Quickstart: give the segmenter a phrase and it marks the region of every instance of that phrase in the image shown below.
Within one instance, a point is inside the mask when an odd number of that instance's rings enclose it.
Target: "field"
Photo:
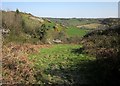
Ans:
[[[63,44],[59,44],[57,45],[53,45],[49,48],[44,48],[40,49],[39,53],[37,54],[33,54],[29,56],[30,60],[33,60],[34,62],[34,67],[37,72],[38,72],[36,76],[38,80],[37,84],[38,83],[41,84],[45,83],[46,84],[73,84],[77,83],[80,84],[84,84],[88,83],[87,79],[84,78],[89,77],[91,76],[88,69],[86,71],[86,68],[92,66],[90,65],[85,65],[88,63],[95,60],[95,58],[93,57],[87,56],[89,55],[82,54],[82,46],[78,45],[69,45]],[[77,49],[81,49],[81,52],[77,52]]]
[[[66,29],[66,31],[69,37],[75,37],[76,36],[83,37],[88,31],[84,29],[80,29],[75,27],[68,27],[70,28]]]
[[[92,24],[88,24],[77,26],[79,28],[83,28],[92,29],[96,29],[100,27],[101,25],[102,24],[94,23],[90,23]]]

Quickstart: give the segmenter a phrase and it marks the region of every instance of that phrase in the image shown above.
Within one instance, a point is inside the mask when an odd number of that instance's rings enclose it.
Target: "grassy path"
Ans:
[[[82,46],[78,45],[67,45],[59,44],[57,45],[52,45],[52,47],[48,48],[44,48],[40,49],[39,53],[37,54],[33,54],[29,56],[30,58],[30,60],[34,60],[34,66],[36,71],[36,78],[38,82],[36,83],[54,84],[82,84],[89,83],[88,79],[91,78],[91,75],[88,73],[91,72],[93,64],[90,63],[96,59],[93,57],[87,56],[89,55],[82,54]]]

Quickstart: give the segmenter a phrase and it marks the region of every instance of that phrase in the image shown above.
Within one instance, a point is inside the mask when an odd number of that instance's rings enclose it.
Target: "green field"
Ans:
[[[95,58],[93,57],[87,56],[89,55],[82,54],[82,46],[78,45],[70,45],[61,44],[57,45],[53,45],[49,48],[44,48],[39,50],[41,51],[37,54],[30,55],[30,60],[34,60],[34,66],[37,72],[36,79],[37,77],[38,81],[37,83],[44,84],[42,83],[49,84],[70,84],[79,83],[83,84],[84,83],[88,83],[86,78],[85,80],[85,78],[90,76],[88,72],[89,72],[89,69],[91,67],[94,65],[89,65],[89,66],[87,64],[95,60]],[[79,48],[81,52],[77,52]]]
[[[76,36],[81,37],[85,35],[88,31],[84,29],[80,29],[75,27],[71,27],[67,29],[66,30],[66,31],[69,37],[75,37]]]

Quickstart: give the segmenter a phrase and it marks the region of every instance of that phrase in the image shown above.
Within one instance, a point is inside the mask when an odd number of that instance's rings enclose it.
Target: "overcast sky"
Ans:
[[[2,9],[5,10],[11,10],[15,11],[18,8],[20,11],[30,13],[36,16],[43,17],[65,18],[74,18],[72,17],[77,18],[106,18],[113,17],[117,18],[118,16],[118,3],[116,2],[2,2]]]

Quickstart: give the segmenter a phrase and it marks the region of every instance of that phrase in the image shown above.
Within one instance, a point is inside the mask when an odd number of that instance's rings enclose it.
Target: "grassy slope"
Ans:
[[[86,74],[90,71],[83,68],[88,67],[88,65],[83,64],[91,61],[93,61],[96,59],[92,57],[88,57],[90,56],[83,54],[79,54],[82,53],[82,52],[77,53],[76,50],[77,49],[83,46],[77,45],[68,45],[62,44],[58,45],[52,45],[52,47],[50,48],[44,48],[39,50],[41,51],[37,54],[34,54],[29,56],[31,60],[34,60],[34,66],[36,70],[37,72],[38,70],[37,79],[38,77],[38,81],[37,83],[55,84],[66,84],[81,83],[79,84],[87,83],[87,78],[85,81],[84,77],[85,78],[90,75],[88,74]]]
[[[56,25],[56,23],[46,20],[48,19],[39,18],[34,16],[30,14],[19,12],[21,13],[17,14],[16,13],[12,11],[13,12],[3,12],[3,21],[4,23],[3,28],[8,29],[10,29],[10,30],[9,34],[5,35],[4,34],[5,41],[4,39],[4,43],[14,42],[21,43],[39,43],[40,41],[39,39],[40,33],[37,32],[41,29],[41,25],[44,24],[45,24],[45,25],[48,30],[46,34],[46,35],[48,34],[52,34],[56,33],[54,34],[58,33],[63,30],[64,27],[58,24],[57,25],[58,32],[55,32],[54,29],[56,28],[54,28]],[[19,16],[20,17],[16,19],[18,20],[15,20],[16,16],[15,15]],[[42,19],[40,20],[42,20],[42,22],[38,20]],[[11,16],[13,17],[8,17]],[[55,35],[50,35],[53,36]],[[17,31],[17,35],[16,33]],[[19,25],[16,25],[17,24]],[[6,27],[7,25],[7,28]],[[49,37],[48,38],[49,40]]]
[[[69,37],[75,37],[76,36],[81,37],[85,35],[88,31],[84,29],[80,29],[75,27],[71,27],[67,29],[66,30],[66,31]]]
[[[20,14],[22,15],[22,19],[23,19],[26,25],[27,26],[31,27],[28,29],[35,29],[35,27],[40,27],[42,23],[37,20],[34,19],[34,20],[29,17],[32,17],[32,15],[24,14]]]
[[[16,13],[12,11],[13,12],[2,12],[3,16],[2,19],[3,17],[3,21],[8,28],[7,28],[3,26],[3,28],[7,29],[11,29],[10,30],[9,34],[8,34],[4,36],[5,40],[4,38],[4,43],[15,42],[19,43],[30,42],[30,43],[39,41],[39,39],[37,38],[33,38],[31,34],[30,36],[31,32],[33,34],[35,30],[36,29],[41,26],[42,23],[36,20],[30,19],[30,18],[32,15],[25,13],[21,13],[21,12],[18,14],[17,15],[21,16],[16,20],[14,20],[15,16]],[[12,27],[16,25],[17,24],[20,26]],[[18,32],[18,34],[15,34],[15,32]],[[6,22],[7,20],[7,24]],[[17,27],[17,31],[16,29]],[[12,17],[9,17],[10,16]],[[18,22],[19,21],[21,22]]]

